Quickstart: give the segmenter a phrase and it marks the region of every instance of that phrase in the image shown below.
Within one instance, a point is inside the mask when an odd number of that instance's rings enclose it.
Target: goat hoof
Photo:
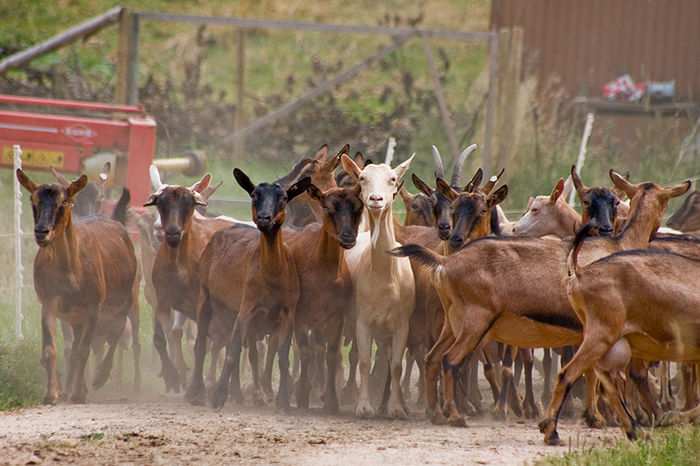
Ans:
[[[47,393],[48,394],[45,394],[42,400],[42,403],[46,405],[56,405],[59,398],[59,396]]]
[[[524,414],[526,418],[530,419],[534,419],[540,416],[539,410],[537,406],[530,406],[526,405],[524,410]]]
[[[357,417],[364,418],[362,419],[370,418],[374,416],[374,411],[370,406],[366,405],[358,405],[355,411]]]
[[[447,423],[447,419],[440,410],[434,410],[433,412],[428,414],[428,417],[433,425],[446,425]]]
[[[227,396],[227,392],[226,388],[221,389],[217,388],[212,394],[210,401],[211,406],[216,410],[221,409],[225,403]]]
[[[394,407],[389,410],[389,417],[394,420],[405,419],[407,418],[407,414],[404,410],[403,407]]]
[[[606,423],[604,418],[600,414],[595,412],[591,413],[589,410],[585,410],[582,416],[588,427],[593,428],[603,428]]]
[[[492,416],[493,419],[499,421],[505,421],[506,419],[506,414],[505,410],[499,409],[497,409],[493,411]]]
[[[451,417],[447,419],[447,422],[450,426],[455,427],[467,427],[467,424],[463,416],[458,416],[456,417]]]
[[[92,385],[94,390],[96,390],[102,387],[106,383],[109,376],[109,371],[105,370],[101,368],[98,372],[98,373],[94,380]]]

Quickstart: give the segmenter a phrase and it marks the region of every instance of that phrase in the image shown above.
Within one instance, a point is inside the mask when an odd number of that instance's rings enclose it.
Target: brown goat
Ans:
[[[171,318],[171,310],[175,308],[191,319],[196,319],[196,309],[199,292],[199,263],[202,252],[214,232],[224,227],[231,226],[232,222],[224,219],[209,219],[193,215],[195,206],[206,204],[199,192],[203,190],[209,183],[211,176],[207,174],[191,188],[165,185],[150,198],[144,205],[157,207],[162,222],[165,239],[160,245],[153,264],[152,280],[156,295],[157,306],[155,310],[154,335],[153,341],[162,363],[161,373],[167,390],[179,391],[184,379],[184,374],[179,374],[168,354],[164,328],[168,328]],[[222,345],[226,336],[222,334],[218,336]],[[181,347],[176,346],[171,351],[181,351]]]
[[[107,332],[108,352],[98,369],[93,387],[98,388],[105,383],[111,370],[115,347],[122,332],[127,315],[138,298],[133,291],[137,265],[133,246],[124,227],[118,222],[102,217],[92,217],[82,222],[73,222],[71,214],[72,204],[77,194],[88,182],[84,175],[67,187],[56,184],[37,185],[18,169],[16,174],[20,183],[30,194],[34,218],[34,236],[39,248],[34,263],[34,286],[42,306],[42,362],[47,372],[48,380],[47,389],[43,399],[44,403],[55,403],[61,394],[56,368],[56,318],[64,319],[71,324],[76,344],[71,352],[66,387],[71,402],[85,403],[87,391],[84,373],[93,337],[99,325]]]
[[[295,338],[300,351],[301,371],[296,393],[297,406],[308,409],[310,386],[308,370],[312,350],[309,344],[308,331],[319,330],[325,341],[327,374],[324,407],[328,413],[338,412],[338,399],[335,388],[336,369],[345,315],[349,313],[352,296],[352,282],[344,257],[344,249],[352,248],[355,244],[363,207],[359,197],[359,185],[348,188],[333,188],[324,192],[314,185],[310,185],[307,193],[323,207],[323,224],[308,226],[302,231],[290,237],[287,243],[297,265],[300,281],[300,296],[295,317]]]
[[[556,443],[558,439],[556,428],[559,408],[571,384],[585,371],[596,366],[605,388],[604,393],[616,414],[622,429],[629,439],[637,439],[637,425],[620,396],[613,378],[614,374],[625,369],[632,357],[650,360],[671,360],[697,363],[700,359],[700,289],[696,278],[700,276],[700,260],[652,249],[619,252],[582,267],[578,265],[577,259],[584,235],[585,231],[578,234],[568,261],[568,277],[566,284],[569,301],[584,325],[582,346],[560,373],[546,417],[539,425],[549,443]]]
[[[201,288],[198,306],[198,337],[195,345],[196,369],[200,368],[204,355],[205,329],[211,329],[210,323],[217,321],[228,323],[235,319],[232,338],[227,346],[225,364],[211,399],[212,406],[219,409],[227,399],[231,374],[236,375],[232,385],[234,398],[241,399],[238,369],[243,341],[247,342],[257,398],[262,396],[259,378],[255,341],[266,334],[274,335],[278,342],[280,381],[276,404],[286,410],[289,406],[289,353],[296,307],[299,299],[300,286],[296,263],[283,242],[281,231],[287,203],[304,192],[311,181],[307,176],[286,189],[278,184],[261,183],[256,187],[242,171],[234,169],[236,181],[251,195],[253,219],[261,233],[250,228],[234,227],[216,232],[204,251],[201,264]],[[189,399],[196,400],[202,396],[201,372],[195,372],[188,394]]]
[[[442,373],[445,384],[445,402],[450,414],[449,422],[458,422],[459,412],[454,408],[452,371],[463,359],[485,337],[524,348],[564,346],[577,343],[581,338],[582,327],[567,298],[560,279],[565,275],[566,256],[569,248],[566,243],[558,241],[509,238],[485,238],[473,241],[455,254],[443,257],[419,246],[409,245],[396,249],[395,253],[412,257],[426,263],[433,271],[433,278],[456,341],[441,337],[431,351],[442,355]],[[654,231],[658,228],[663,210],[671,198],[683,194],[687,188],[685,184],[666,190],[650,183],[633,185],[611,170],[611,179],[632,198],[632,215],[623,233],[617,238],[603,238],[587,242],[584,250],[587,262],[619,250],[646,247]],[[435,394],[428,392],[428,403],[438,417],[443,415],[437,408]],[[437,373],[426,370],[426,388],[432,387]],[[595,416],[595,410],[590,399],[587,410],[588,416]]]

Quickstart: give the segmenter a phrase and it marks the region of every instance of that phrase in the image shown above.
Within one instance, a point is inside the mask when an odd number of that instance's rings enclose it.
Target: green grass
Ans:
[[[614,443],[577,452],[567,453],[560,457],[551,457],[535,464],[539,465],[568,466],[584,465],[599,466],[615,465],[626,466],[651,465],[657,466],[666,465],[671,466],[698,465],[700,450],[700,426],[682,426],[652,431],[650,441],[641,441],[631,442],[624,440],[619,440]]]
[[[27,339],[20,343],[15,343],[14,338],[2,337],[0,341],[0,411],[18,408],[37,404],[40,400],[43,393],[42,385],[45,379],[44,372],[39,363],[40,343],[35,338]]]

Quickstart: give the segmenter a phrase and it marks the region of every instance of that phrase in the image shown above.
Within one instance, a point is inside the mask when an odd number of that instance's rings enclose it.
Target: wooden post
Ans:
[[[498,34],[493,29],[490,41],[489,62],[489,84],[485,130],[484,153],[482,167],[485,173],[490,173],[490,169],[492,156],[492,147],[493,129],[495,122],[495,108],[496,108],[498,88],[497,83],[498,80],[499,40]]]
[[[431,48],[427,36],[421,33],[421,39],[428,66],[433,80],[434,90],[439,109],[445,130],[447,134],[454,161],[458,157],[459,149],[455,135],[453,125],[449,113],[443,89],[435,64]]]
[[[516,149],[523,116],[519,112],[518,104],[520,87],[520,78],[522,59],[522,49],[523,29],[519,26],[512,29],[502,29],[499,33],[499,67],[500,71],[498,85],[497,126],[498,141],[495,160],[498,168],[510,166]]]
[[[114,100],[116,104],[128,104],[128,82],[130,37],[131,33],[130,21],[132,15],[129,7],[123,7],[120,14],[119,27],[119,36],[117,58],[117,64],[115,84]]]
[[[140,19],[138,13],[133,13],[131,16],[131,33],[129,43],[129,49],[127,67],[127,104],[132,105],[138,105],[138,65],[139,57],[138,52],[140,40]]]
[[[245,40],[246,34],[244,30],[239,30],[237,36],[238,36],[237,53],[237,93],[236,110],[234,116],[234,131],[238,131],[245,125],[243,111],[245,73]],[[245,135],[234,140],[234,157],[239,158],[243,156],[245,148]]]

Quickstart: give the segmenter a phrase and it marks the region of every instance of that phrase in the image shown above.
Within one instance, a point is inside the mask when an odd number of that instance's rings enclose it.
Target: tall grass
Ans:
[[[630,442],[626,440],[619,440],[613,443],[581,451],[567,453],[560,457],[551,457],[536,463],[537,465],[570,466],[586,465],[591,466],[604,466],[613,465],[627,466],[650,465],[689,466],[698,464],[698,454],[700,450],[700,426],[682,426],[672,428],[655,430],[651,434],[649,441],[642,441]]]

